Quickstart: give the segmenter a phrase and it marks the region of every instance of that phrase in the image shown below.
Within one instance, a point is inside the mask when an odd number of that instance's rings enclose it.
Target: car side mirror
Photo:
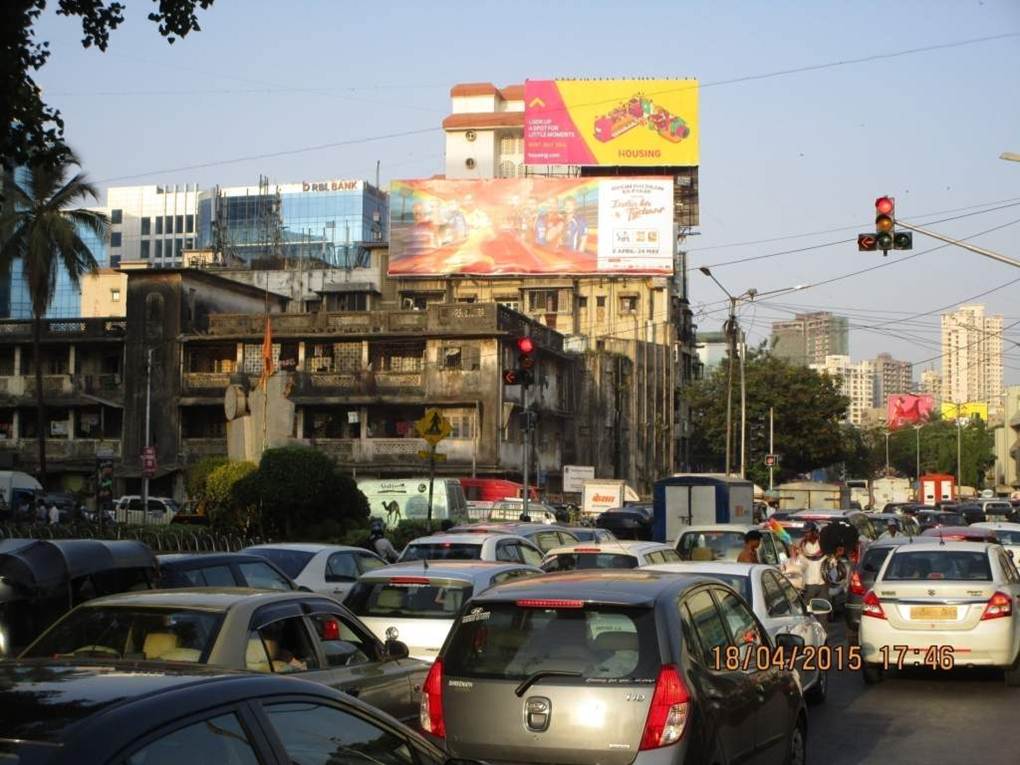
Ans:
[[[808,613],[816,615],[825,615],[831,613],[833,609],[831,603],[827,600],[823,598],[812,598],[808,605]]]
[[[298,586],[297,587],[297,591],[304,592],[315,592],[311,588],[305,585],[300,585]]]
[[[803,637],[789,633],[784,633],[776,636],[775,641],[777,647],[788,651],[799,650],[805,647],[805,641]]]
[[[403,659],[409,657],[409,647],[404,643],[395,639],[389,639],[384,643],[385,653],[387,658],[392,660],[397,659]]]

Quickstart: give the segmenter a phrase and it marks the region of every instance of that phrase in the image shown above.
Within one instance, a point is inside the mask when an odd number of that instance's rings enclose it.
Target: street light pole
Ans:
[[[886,476],[890,475],[890,446],[889,448],[890,431],[886,429],[885,434],[885,470]]]
[[[769,415],[770,432],[769,435],[769,451],[770,455],[775,455],[774,444],[774,408],[770,406]],[[769,487],[770,493],[774,488],[774,464],[769,464]]]
[[[746,443],[746,421],[747,417],[746,404],[746,389],[745,368],[746,346],[746,337],[741,330],[740,355],[740,394],[741,398],[740,453],[740,475],[742,479],[746,478],[746,458],[747,454]]]
[[[920,432],[923,426],[920,424],[915,424],[914,427],[916,435],[916,479],[918,483],[920,487]]]
[[[728,366],[726,422],[725,455],[725,473],[728,477],[731,473],[732,439],[732,394],[735,356],[736,352],[735,332],[736,318],[735,313],[736,299],[730,296],[730,313],[726,327],[729,353]]]
[[[144,448],[150,447],[150,427],[151,405],[151,373],[153,349],[151,348],[147,350],[146,365],[146,392]],[[143,522],[148,521],[149,478],[143,466],[142,493],[141,501]]]

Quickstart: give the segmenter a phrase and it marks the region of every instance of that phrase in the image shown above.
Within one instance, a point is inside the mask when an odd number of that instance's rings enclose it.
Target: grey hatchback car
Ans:
[[[495,762],[624,765],[662,765],[689,762],[804,762],[807,715],[797,675],[758,658],[778,655],[766,631],[740,596],[726,584],[694,575],[615,570],[574,572],[511,582],[490,589],[467,603],[430,671],[422,692],[421,727],[455,758]],[[797,635],[779,635],[778,648],[787,651],[804,643]],[[736,669],[727,669],[727,656],[737,663]]]

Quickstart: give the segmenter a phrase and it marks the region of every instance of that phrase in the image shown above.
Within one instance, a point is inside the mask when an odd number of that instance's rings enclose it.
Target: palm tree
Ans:
[[[5,175],[3,185],[2,208],[0,212],[0,273],[9,274],[14,259],[20,259],[31,303],[33,322],[33,354],[36,389],[38,464],[40,483],[46,484],[46,417],[42,381],[41,339],[43,317],[51,305],[59,272],[62,268],[76,287],[84,273],[97,271],[98,264],[88,245],[81,239],[80,232],[89,231],[104,242],[110,222],[104,213],[73,207],[90,197],[98,201],[98,189],[81,173],[73,170],[81,165],[77,158],[72,154],[57,162],[35,159],[17,173]]]

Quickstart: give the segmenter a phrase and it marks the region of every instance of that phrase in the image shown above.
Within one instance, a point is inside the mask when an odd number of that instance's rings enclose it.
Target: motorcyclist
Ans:
[[[377,518],[373,518],[370,523],[369,545],[371,550],[388,562],[393,563],[397,561],[399,555],[395,548],[385,536],[384,529],[384,525],[381,519]]]

